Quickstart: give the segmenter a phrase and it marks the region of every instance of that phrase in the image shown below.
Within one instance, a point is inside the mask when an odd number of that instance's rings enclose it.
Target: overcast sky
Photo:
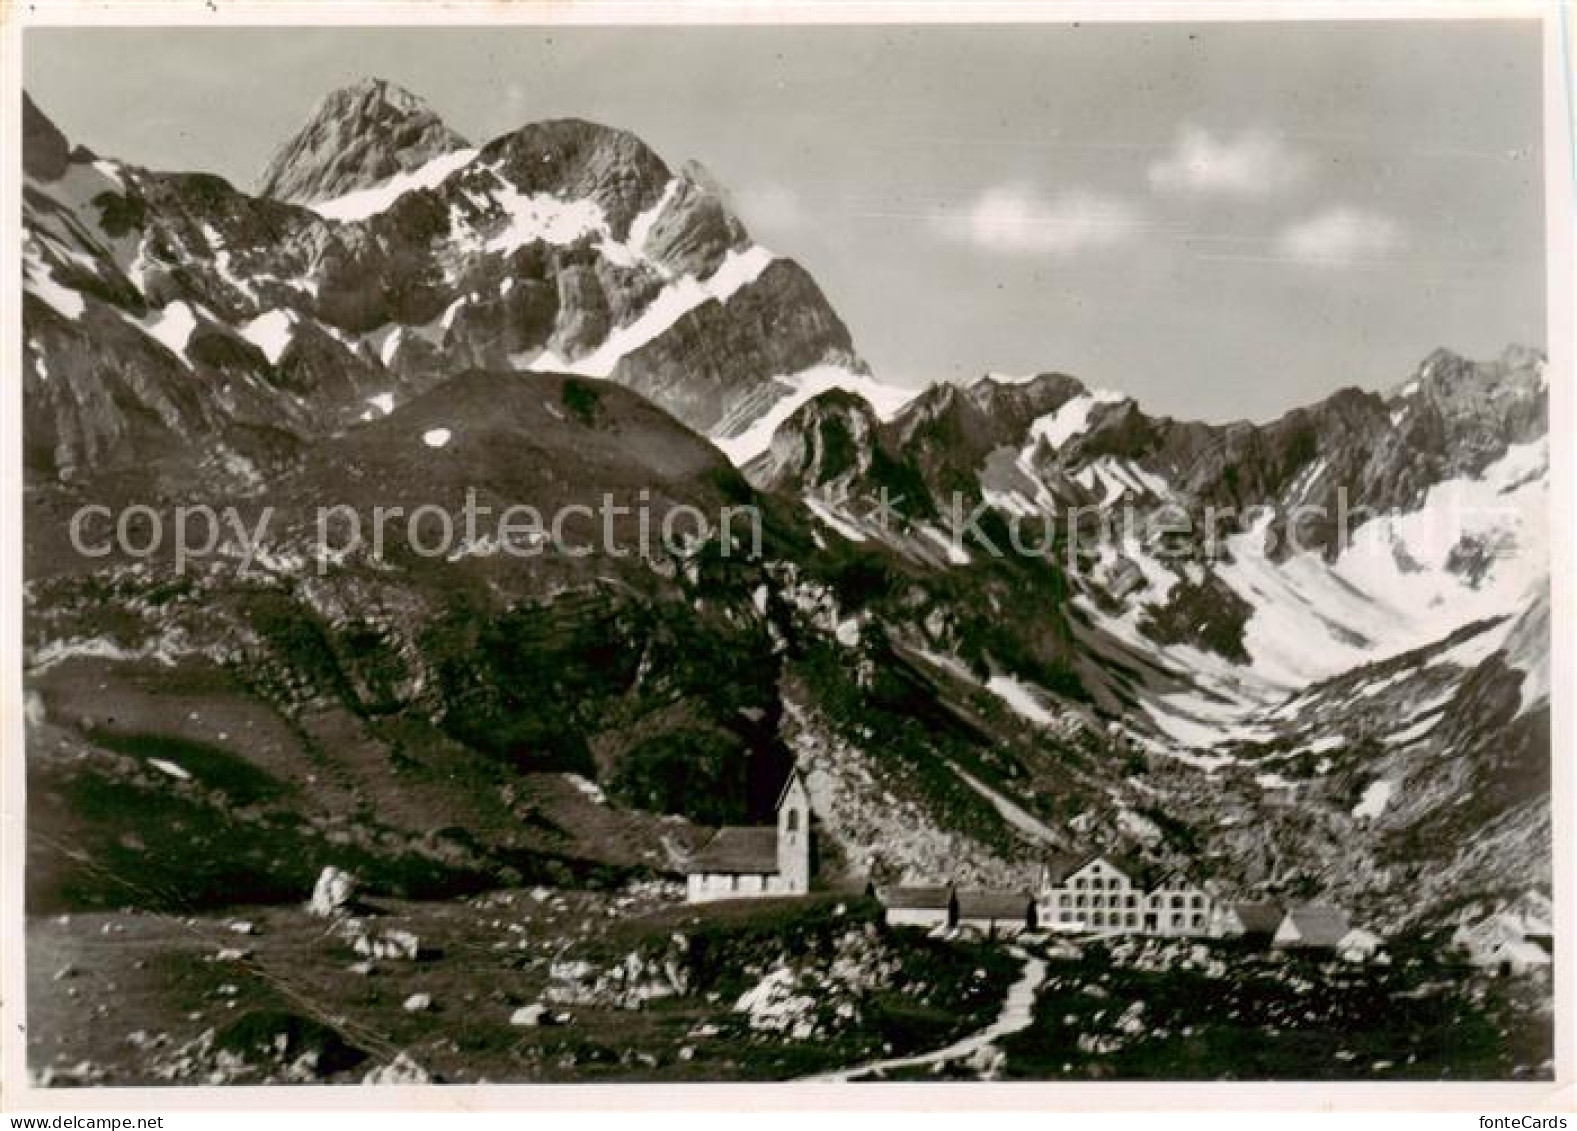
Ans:
[[[734,194],[736,206],[759,240],[811,269],[879,375],[903,383],[1058,369],[1136,395],[1152,410],[1202,419],[1265,418],[1343,385],[1391,386],[1438,344],[1488,357],[1510,342],[1545,344],[1539,28],[1529,22],[704,29],[34,29],[25,41],[25,85],[68,136],[102,153],[157,168],[210,170],[250,188],[268,156],[329,89],[369,74],[385,77],[424,96],[453,128],[478,143],[532,120],[575,115],[634,130],[674,166],[696,157]]]

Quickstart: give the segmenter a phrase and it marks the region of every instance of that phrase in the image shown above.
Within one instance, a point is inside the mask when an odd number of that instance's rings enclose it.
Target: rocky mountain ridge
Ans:
[[[310,207],[239,191],[215,176],[153,172],[79,152],[59,157],[64,140],[30,99],[23,105],[32,156],[24,194],[28,464],[46,477],[68,480],[130,470],[183,482],[217,468],[247,474],[287,464],[301,443],[377,415],[465,367],[570,371],[629,384],[704,432],[745,402],[769,406],[783,376],[827,362],[862,370],[846,329],[801,267],[758,246],[694,167],[675,174],[633,134],[579,121],[534,123],[470,151],[438,126],[427,111],[375,81],[332,95],[264,177],[284,197],[310,199]],[[207,451],[206,468],[168,454],[195,446]],[[339,150],[342,132],[367,144]]]
[[[467,141],[448,127],[422,99],[406,90],[381,79],[370,78],[332,92],[315,107],[307,123],[273,155],[260,177],[260,195],[300,204],[331,200],[414,171],[436,158],[467,148]]]

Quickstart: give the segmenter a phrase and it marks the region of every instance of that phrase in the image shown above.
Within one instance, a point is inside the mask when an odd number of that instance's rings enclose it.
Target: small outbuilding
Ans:
[[[955,926],[958,915],[958,904],[953,888],[947,885],[931,886],[896,886],[879,889],[876,895],[883,906],[885,920],[889,925],[916,927],[927,929]]]
[[[958,891],[955,895],[956,907],[956,925],[970,928],[992,935],[1011,935],[1038,928],[1038,919],[1034,897],[1030,893],[983,889]]]
[[[1352,929],[1345,914],[1339,909],[1330,905],[1307,904],[1288,909],[1272,939],[1272,946],[1287,949],[1321,949],[1334,950]]]
[[[1239,901],[1219,905],[1212,917],[1210,933],[1215,937],[1240,939],[1261,945],[1269,945],[1274,937],[1285,916],[1284,908],[1272,901]]]
[[[1503,942],[1490,953],[1490,966],[1504,976],[1525,976],[1537,970],[1549,967],[1552,963],[1550,954],[1536,942],[1526,939],[1519,940],[1511,939]]]

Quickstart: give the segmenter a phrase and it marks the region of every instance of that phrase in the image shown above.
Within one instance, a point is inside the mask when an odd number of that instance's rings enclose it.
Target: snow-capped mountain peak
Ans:
[[[329,93],[318,103],[301,129],[281,146],[267,164],[259,181],[262,195],[299,204],[330,200],[373,187],[426,166],[435,159],[467,147],[466,140],[447,126],[424,100],[407,90],[381,78],[367,78]]]

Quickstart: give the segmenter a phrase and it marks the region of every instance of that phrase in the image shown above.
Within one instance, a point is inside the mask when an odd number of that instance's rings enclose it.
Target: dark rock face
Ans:
[[[24,91],[22,98],[23,159],[25,172],[28,176],[45,181],[52,181],[64,174],[69,158],[70,147],[64,135],[38,108]]]
[[[1024,446],[1030,426],[1037,418],[1055,411],[1085,389],[1076,379],[1059,374],[1044,374],[1022,383],[1004,383],[987,378],[967,387],[938,386],[921,395],[884,428],[884,439],[893,451],[902,451],[939,501],[957,494],[971,501],[979,496],[979,473],[996,451]]]
[[[852,494],[869,486],[868,476],[881,451],[878,446],[879,423],[866,400],[835,389],[807,402],[776,430],[769,448],[747,469],[751,480],[769,490],[799,494]]]
[[[667,205],[654,221],[647,237],[646,247],[653,256],[676,271],[706,278],[715,271],[729,250],[742,250],[750,242],[743,226],[729,210],[721,191],[711,186],[710,178],[693,163],[689,163],[675,182]]]
[[[260,179],[260,194],[297,203],[327,200],[380,183],[397,174],[414,170],[436,157],[467,146],[465,139],[447,127],[419,97],[382,79],[371,78],[333,92],[317,105],[307,124],[272,156]]]
[[[1173,588],[1164,604],[1149,611],[1139,629],[1160,644],[1193,643],[1235,662],[1246,663],[1248,658],[1243,646],[1243,628],[1253,610],[1244,599],[1212,574],[1206,574],[1203,580],[1196,583],[1185,579]]]
[[[657,203],[671,174],[660,158],[636,136],[628,132],[577,119],[568,119],[529,124],[486,145],[480,155],[482,163],[524,193],[548,193],[564,199],[595,201],[603,209],[614,238],[625,239],[631,222],[638,214]]]
[[[771,377],[793,373],[820,362],[839,361],[862,370],[848,331],[806,271],[790,260],[775,260],[752,282],[740,288],[725,302],[707,301],[680,318],[667,333],[626,355],[615,368],[613,378],[664,405],[686,424],[709,432]]]

